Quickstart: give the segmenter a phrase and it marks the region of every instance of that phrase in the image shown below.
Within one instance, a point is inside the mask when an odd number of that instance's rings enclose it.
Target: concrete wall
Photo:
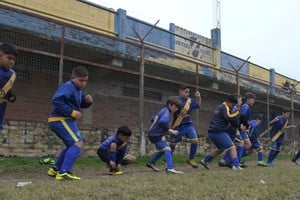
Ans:
[[[57,156],[64,147],[62,141],[52,132],[48,128],[46,123],[32,123],[16,121],[9,121],[9,122],[0,133],[0,139],[1,143],[0,148],[0,157],[14,156],[27,157],[41,157],[45,155]],[[81,127],[80,132],[85,137],[85,141],[81,156],[95,156],[101,140],[116,132],[116,129],[95,128],[87,127]],[[139,155],[140,139],[138,131],[133,129],[133,135],[130,139],[128,153]],[[212,148],[206,137],[199,137],[199,143],[200,145],[196,155],[203,156],[210,152],[211,148]],[[185,155],[189,155],[189,148],[190,144],[184,141],[179,143],[176,149],[176,154]],[[291,154],[300,147],[299,143],[295,143],[293,147],[290,141],[286,141],[283,152]],[[147,155],[150,155],[156,151],[154,146],[147,139]],[[266,153],[269,148],[269,139],[262,139]]]
[[[101,8],[101,9],[94,6],[83,3],[79,1],[69,0],[42,0],[44,1],[36,0],[25,1],[23,0],[1,0],[0,5],[6,6],[20,10],[28,12],[42,16],[61,22],[70,24],[84,28],[88,28],[95,31],[104,33],[114,35],[114,12],[107,9]]]

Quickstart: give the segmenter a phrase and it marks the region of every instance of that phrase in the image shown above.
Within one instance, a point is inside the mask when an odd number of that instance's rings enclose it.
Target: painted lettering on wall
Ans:
[[[202,36],[182,28],[176,25],[175,30],[175,34],[182,36],[183,37],[175,36],[175,51],[190,56],[198,58],[204,60],[208,62],[212,62],[213,56],[213,50],[209,47],[212,47],[212,43],[211,40]]]

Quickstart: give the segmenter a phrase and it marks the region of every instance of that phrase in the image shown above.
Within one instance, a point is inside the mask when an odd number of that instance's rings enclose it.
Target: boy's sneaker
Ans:
[[[221,159],[218,163],[218,166],[223,167],[227,167],[231,168],[232,167],[231,164],[226,162],[226,161],[222,159],[222,161]]]
[[[173,168],[171,169],[166,169],[167,174],[168,173],[177,174],[184,174],[184,172],[176,170]]]
[[[290,160],[297,165],[300,165],[299,161],[298,163],[297,160],[294,159]]]
[[[274,167],[273,163],[271,162],[265,164],[267,165],[265,166],[270,167]]]
[[[261,161],[258,161],[257,163],[257,167],[258,166],[266,167],[267,166],[265,162]]]
[[[232,166],[232,169],[236,171],[241,170],[243,170],[243,168],[239,166]]]
[[[209,170],[209,166],[208,162],[205,162],[203,158],[200,162],[201,165],[205,167],[205,168]]]
[[[110,175],[123,175],[123,172],[121,171],[112,171],[111,170]]]
[[[194,168],[198,168],[198,166],[194,159],[190,160],[188,158],[187,163],[193,167]]]
[[[47,156],[43,156],[39,161],[40,164],[49,164],[54,165],[55,164],[55,160],[53,160],[48,154]]]
[[[241,163],[240,162],[239,167],[243,168],[247,168],[249,166],[245,165],[247,164]]]
[[[57,175],[58,171],[53,168],[49,168],[48,173],[47,171],[48,176],[55,177]]]
[[[56,180],[60,181],[63,180],[81,180],[81,178],[74,175],[70,172],[59,173],[59,171],[56,175]]]
[[[153,164],[148,162],[147,161],[146,166],[152,169],[153,171],[158,172],[161,170]]]

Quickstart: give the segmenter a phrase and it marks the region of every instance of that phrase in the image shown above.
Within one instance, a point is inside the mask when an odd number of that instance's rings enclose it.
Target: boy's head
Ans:
[[[82,89],[86,87],[89,74],[86,68],[82,66],[77,66],[79,67],[74,68],[72,71],[71,79],[74,84],[77,88],[81,90]]]
[[[282,117],[283,116],[287,118],[291,115],[289,114],[291,114],[289,109],[283,109],[282,113]]]
[[[171,96],[169,97],[168,98],[166,104],[169,109],[170,109],[172,113],[176,112],[179,108],[181,104],[180,100],[175,96]]]
[[[256,99],[256,95],[254,93],[250,92],[246,92],[244,96],[246,103],[250,105],[251,106],[255,105],[254,104]]]
[[[6,69],[8,69],[14,66],[16,59],[18,55],[18,51],[15,47],[11,45],[6,43],[2,43],[1,45],[0,43],[0,66]]]
[[[226,102],[229,107],[229,108],[233,108],[238,102],[238,96],[236,95],[231,95],[233,94],[229,95],[228,96],[226,100]]]
[[[255,119],[258,126],[260,124],[262,119],[261,115],[257,115],[256,114]]]
[[[186,85],[180,85],[179,88],[179,96],[185,99],[187,99],[189,96],[190,91],[190,87]]]
[[[131,130],[127,126],[123,125],[124,126],[119,127],[117,131],[117,133],[118,139],[122,141],[122,142],[126,142],[132,134]]]

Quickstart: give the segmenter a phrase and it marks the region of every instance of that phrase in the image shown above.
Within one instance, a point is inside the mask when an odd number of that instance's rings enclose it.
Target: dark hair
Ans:
[[[0,52],[3,52],[5,54],[11,54],[15,56],[16,57],[17,57],[19,53],[18,51],[14,46],[7,43],[2,43],[0,46]]]
[[[230,104],[231,103],[237,104],[238,103],[238,99],[237,95],[231,94],[232,95],[228,95],[227,100]]]
[[[255,99],[256,99],[256,95],[254,93],[250,92],[247,92],[244,94],[244,98],[245,100],[254,98]]]
[[[124,125],[120,127],[119,127],[117,131],[117,134],[120,134],[124,136],[131,136],[132,134],[131,130],[126,126]]]
[[[179,99],[175,96],[172,96],[168,97],[166,104],[166,105],[170,104],[173,105],[177,105],[175,106],[180,107],[181,103]]]
[[[77,66],[79,67],[75,67],[72,71],[72,75],[74,75],[80,77],[85,77],[89,76],[89,73],[86,68],[82,66]]]
[[[290,109],[286,108],[285,107],[282,111],[282,113],[288,113],[289,112],[290,113],[291,112]]]
[[[258,114],[257,116],[256,114],[254,119],[258,120],[262,120],[262,116]]]
[[[182,84],[180,85],[179,86],[179,90],[191,89],[190,88],[190,87],[186,85]]]

